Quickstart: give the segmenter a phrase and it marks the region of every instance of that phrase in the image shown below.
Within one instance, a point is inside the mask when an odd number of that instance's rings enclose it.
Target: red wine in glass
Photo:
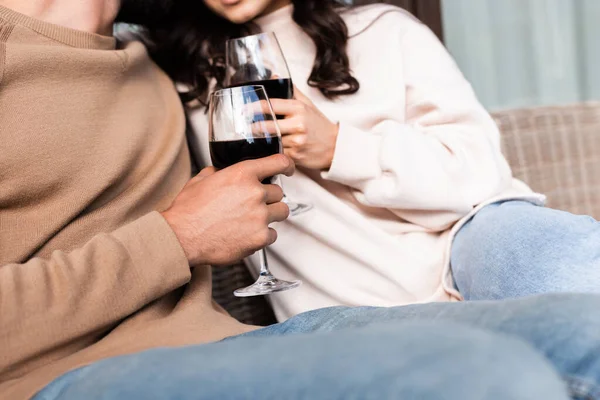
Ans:
[[[257,159],[281,153],[281,144],[279,128],[272,122],[275,118],[272,108],[263,86],[244,86],[219,90],[211,94],[209,105],[209,144],[212,162],[216,168],[221,169],[229,167],[239,162]],[[275,278],[269,270],[266,252],[262,249],[258,251],[261,265],[258,279],[254,284],[244,288],[237,289],[234,294],[239,297],[263,295],[293,289],[300,285],[302,281],[287,281]],[[268,178],[263,181],[266,185],[272,181]]]
[[[248,85],[261,85],[264,87],[269,99],[293,99],[294,93],[292,78],[273,78],[274,74],[269,69],[265,69],[263,74],[259,72],[255,65],[251,64],[247,65],[241,66],[229,80],[231,83],[228,87],[238,87]],[[285,117],[277,114],[277,119],[282,119]],[[264,79],[256,79],[261,77],[267,77]]]
[[[277,98],[280,99],[293,99],[293,84],[291,79],[287,78],[282,78],[280,79],[272,79],[252,81],[231,85],[228,87],[236,87],[248,85],[260,85],[264,86],[267,96],[271,99]]]
[[[217,169],[225,168],[242,161],[262,158],[281,153],[281,145],[278,137],[267,137],[263,138],[252,138],[235,140],[217,141],[212,141],[209,143],[212,162]],[[266,184],[270,183],[272,178],[267,178],[262,182]]]
[[[226,74],[225,85],[230,88],[248,85],[259,85],[264,87],[269,99],[293,99],[294,91],[291,76],[285,58],[275,34],[271,32],[228,40],[226,44]],[[290,208],[291,215],[296,216],[312,209],[312,204],[294,202],[286,198],[286,202]],[[284,119],[284,115],[276,115],[276,119]]]

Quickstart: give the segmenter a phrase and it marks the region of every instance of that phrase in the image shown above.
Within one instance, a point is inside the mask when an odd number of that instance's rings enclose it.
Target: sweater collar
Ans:
[[[56,41],[72,47],[89,49],[108,50],[114,50],[116,47],[116,40],[114,37],[104,36],[88,32],[81,31],[45,22],[17,12],[6,7],[0,5],[0,19],[4,20],[9,23],[26,27],[40,34]]]

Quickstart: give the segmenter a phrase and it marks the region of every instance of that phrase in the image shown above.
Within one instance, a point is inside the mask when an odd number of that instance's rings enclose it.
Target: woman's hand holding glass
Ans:
[[[271,104],[276,115],[285,117],[277,121],[281,132],[284,153],[294,160],[297,166],[311,169],[326,170],[330,168],[334,155],[339,128],[338,124],[331,121],[295,86],[294,91],[294,99],[289,100],[283,99],[271,99]]]

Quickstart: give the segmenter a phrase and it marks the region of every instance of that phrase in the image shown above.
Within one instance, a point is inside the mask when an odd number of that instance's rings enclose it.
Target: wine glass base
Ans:
[[[236,297],[248,297],[266,295],[273,293],[285,291],[299,287],[303,283],[299,279],[291,282],[275,278],[270,275],[268,276],[260,276],[255,283],[247,287],[238,289],[233,292]]]
[[[312,204],[298,203],[288,201],[287,204],[290,210],[290,216],[296,216],[304,213],[313,209],[314,206]]]

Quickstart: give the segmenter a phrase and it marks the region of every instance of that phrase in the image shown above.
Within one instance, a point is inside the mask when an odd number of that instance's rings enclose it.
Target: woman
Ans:
[[[511,172],[499,149],[499,131],[442,45],[428,29],[404,10],[383,4],[346,10],[333,0],[198,0],[195,10],[185,10],[188,23],[171,26],[166,21],[149,28],[153,57],[174,79],[191,87],[187,97],[201,100],[191,115],[191,123],[201,143],[207,142],[207,117],[204,105],[209,89],[223,85],[223,57],[225,40],[257,31],[275,31],[282,47],[296,87],[294,100],[272,100],[274,112],[286,118],[279,120],[285,152],[297,163],[299,172],[283,184],[290,198],[313,202],[315,209],[278,226],[279,241],[269,248],[273,270],[283,279],[303,279],[304,285],[299,289],[270,297],[280,321],[303,311],[338,304],[387,306],[419,302],[508,298],[553,291],[600,292],[600,229],[594,220],[543,208],[544,197],[533,193],[522,183],[512,179]],[[249,259],[250,268],[257,270],[257,260]],[[202,162],[210,161],[206,145]]]

